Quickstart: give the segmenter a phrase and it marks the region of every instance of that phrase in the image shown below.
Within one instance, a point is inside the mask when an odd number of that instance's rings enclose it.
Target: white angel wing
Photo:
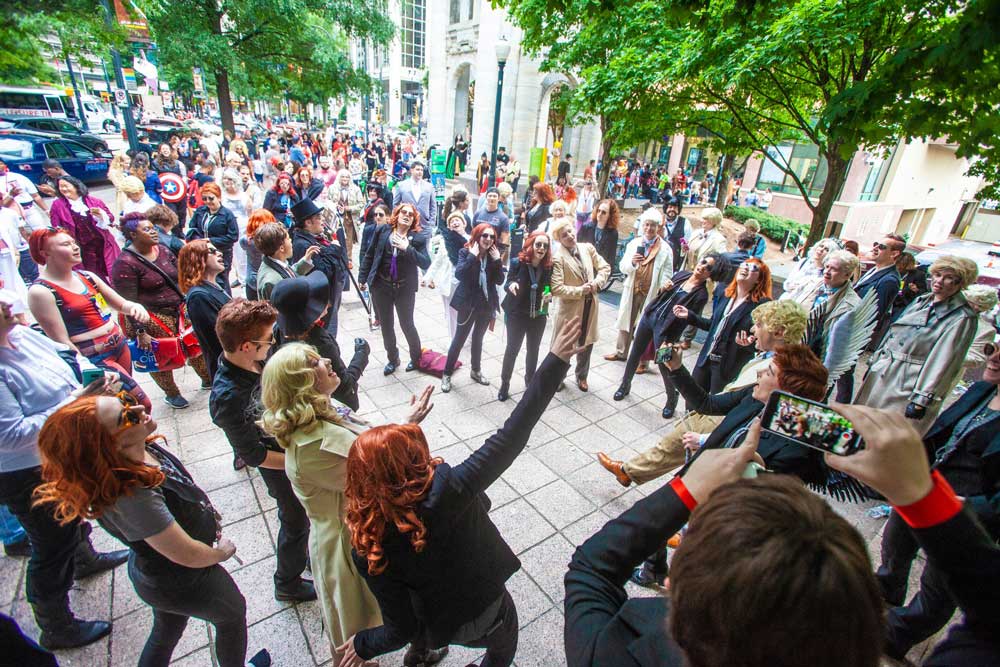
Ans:
[[[829,335],[824,362],[829,373],[828,386],[832,386],[842,375],[853,367],[871,340],[878,320],[877,303],[877,292],[873,289],[868,292],[859,305],[832,325]]]

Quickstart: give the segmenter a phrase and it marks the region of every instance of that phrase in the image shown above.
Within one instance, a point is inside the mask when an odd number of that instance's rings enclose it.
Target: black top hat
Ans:
[[[297,225],[301,225],[306,220],[318,214],[322,214],[323,209],[319,207],[308,197],[303,197],[289,209],[292,214]]]
[[[278,310],[277,324],[283,335],[300,335],[306,332],[320,317],[329,303],[329,281],[321,271],[314,271],[304,277],[290,278],[279,281],[272,290],[271,303]]]

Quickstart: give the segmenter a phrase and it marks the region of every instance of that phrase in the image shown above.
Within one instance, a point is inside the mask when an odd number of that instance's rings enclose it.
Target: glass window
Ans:
[[[827,178],[828,166],[825,159],[820,157],[817,146],[811,143],[787,142],[777,147],[768,147],[768,152],[779,164],[794,173],[806,188],[810,197],[818,197],[822,191]],[[770,187],[773,192],[780,192],[797,195],[801,193],[793,178],[782,169],[765,158],[755,187],[762,190]]]
[[[425,58],[424,40],[425,22],[425,0],[402,0],[401,34],[402,56],[402,65],[405,67],[419,69],[424,66]]]
[[[858,197],[859,201],[877,201],[880,196],[882,188],[887,177],[891,160],[891,155],[888,160],[880,156],[872,155],[868,162],[869,166],[865,181],[861,191]]]
[[[64,143],[69,151],[73,154],[74,157],[82,159],[90,159],[94,157],[94,153],[89,149],[81,144],[71,141],[65,141]]]
[[[0,156],[5,158],[22,160],[23,159],[31,159],[33,156],[33,146],[31,142],[16,139],[4,138],[0,138]]]
[[[462,0],[450,0],[450,23],[457,23],[463,20],[462,13]]]
[[[69,159],[71,156],[70,151],[60,142],[56,141],[45,144],[45,150],[47,158],[60,159]]]

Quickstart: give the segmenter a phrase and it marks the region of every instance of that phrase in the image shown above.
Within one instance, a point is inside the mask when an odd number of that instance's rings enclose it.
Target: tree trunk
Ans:
[[[230,89],[228,71],[224,69],[217,69],[215,72],[218,102],[222,125],[224,130],[228,130],[235,134],[235,128],[232,103],[230,95]]]
[[[718,187],[715,205],[719,210],[724,211],[728,202],[726,202],[731,171],[734,160],[734,156],[730,154],[725,154],[722,163],[716,182]]]
[[[598,199],[606,198],[607,186],[612,165],[611,160],[611,149],[612,141],[606,129],[607,123],[602,115],[600,122],[602,132],[600,161],[602,166],[597,176],[598,181],[597,185]]]
[[[850,162],[841,157],[837,146],[830,145],[825,155],[828,165],[828,176],[813,214],[809,233],[805,247],[810,247],[824,236],[830,212],[835,201],[839,195],[846,180]]]

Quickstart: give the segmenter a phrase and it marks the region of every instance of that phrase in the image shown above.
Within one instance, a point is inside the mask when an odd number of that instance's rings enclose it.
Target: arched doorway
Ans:
[[[452,138],[459,136],[463,137],[467,143],[470,139],[473,122],[474,99],[475,93],[475,82],[472,75],[472,69],[470,63],[463,63],[458,69],[455,76],[454,115],[454,122],[452,134]]]

